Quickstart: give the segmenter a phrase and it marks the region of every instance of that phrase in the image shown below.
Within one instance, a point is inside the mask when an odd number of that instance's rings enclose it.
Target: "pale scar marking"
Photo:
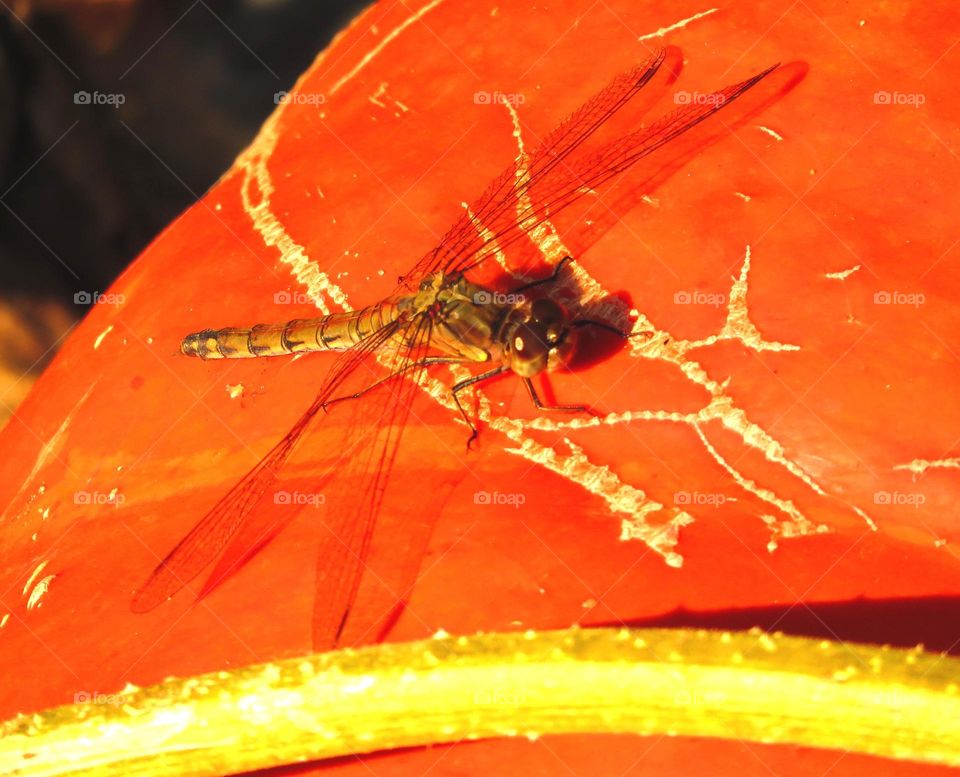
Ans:
[[[114,330],[114,325],[112,324],[106,327],[95,339],[93,345],[93,349],[95,350],[99,349],[100,346],[108,335]]]
[[[399,117],[401,113],[405,113],[409,111],[409,107],[399,100],[392,97],[388,97],[386,93],[389,85],[388,82],[381,82],[374,94],[367,98],[373,104],[381,108],[388,109],[388,104],[379,98],[386,97],[391,100],[396,107],[399,108],[400,112],[394,111],[394,116]]]
[[[696,424],[694,428],[704,447],[712,457],[734,480],[742,489],[775,507],[789,517],[790,521],[777,521],[770,516],[762,515],[761,520],[773,529],[774,534],[767,547],[771,553],[777,548],[777,537],[804,536],[815,533],[824,533],[829,531],[829,527],[814,523],[804,516],[791,500],[778,497],[775,492],[758,484],[737,471],[713,445],[707,438],[700,425]]]
[[[432,0],[414,13],[383,37],[380,42],[365,55],[361,59],[349,72],[336,82],[330,90],[330,95],[334,94],[347,83],[351,80],[377,56],[395,39],[409,27],[421,19],[428,13],[442,4],[443,0]]]
[[[640,42],[656,38],[663,38],[669,33],[676,30],[681,29],[712,14],[718,12],[719,8],[712,8],[705,11],[699,12],[666,27],[662,27],[654,32],[643,35],[636,38]]]
[[[47,593],[52,582],[56,577],[56,575],[48,575],[37,582],[30,594],[27,603],[26,607],[29,611],[40,606],[43,598]]]
[[[757,129],[758,129],[773,138],[778,142],[782,142],[784,137],[772,129],[768,127],[761,125],[757,125]]]
[[[378,88],[374,94],[369,96],[368,100],[375,105],[382,108],[386,108],[388,106],[378,98],[385,95],[388,84],[387,82],[381,82],[378,87]]]
[[[25,597],[36,580],[47,566],[49,562],[46,560],[39,563],[30,576],[22,589],[22,593]]]
[[[288,266],[293,276],[304,288],[306,293],[324,315],[330,313],[329,301],[345,310],[351,309],[341,288],[307,256],[305,248],[291,237],[284,226],[271,210],[271,198],[275,190],[268,168],[268,163],[278,140],[276,125],[284,105],[289,103],[283,103],[266,122],[257,140],[242,157],[243,180],[241,186],[241,196],[243,207],[253,223],[254,230],[259,233],[265,245],[278,249],[280,262]],[[250,193],[254,187],[260,198],[255,202]]]
[[[846,270],[835,272],[825,273],[825,277],[829,279],[844,280],[852,275],[861,269],[861,265],[858,264]]]
[[[856,506],[852,506],[853,511],[862,518],[867,525],[871,530],[875,532],[879,530],[879,528],[869,515],[864,512],[863,510]]]
[[[929,469],[960,469],[960,458],[945,458],[936,460],[920,459],[915,459],[910,462],[892,466],[894,470],[905,470],[911,472],[914,482]]]

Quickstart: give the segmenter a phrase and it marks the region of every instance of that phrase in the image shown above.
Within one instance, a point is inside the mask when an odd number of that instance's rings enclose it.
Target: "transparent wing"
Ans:
[[[326,378],[313,402],[287,434],[239,481],[216,504],[158,565],[134,596],[130,608],[135,612],[146,612],[156,607],[176,593],[197,576],[216,558],[276,482],[281,470],[322,408],[343,386],[362,363],[380,350],[394,335],[402,323],[398,321],[374,334],[340,355]],[[286,523],[281,519],[274,519],[272,526],[247,529],[246,551],[237,550],[226,556],[203,589],[205,594],[246,560]],[[290,517],[295,506],[291,504]]]
[[[418,278],[432,271],[465,272],[478,267],[485,261],[524,239],[571,204],[685,133],[731,103],[776,69],[776,65],[742,82],[729,86],[670,113],[647,127],[643,127],[597,148],[587,147],[587,141],[653,78],[663,62],[665,52],[661,52],[649,62],[618,77],[606,88],[552,132],[529,158],[509,166],[458,221],[436,248],[426,255],[405,278]]]
[[[527,204],[505,218],[501,214],[492,241],[472,255],[455,257],[443,267],[447,272],[466,271],[475,268],[491,256],[507,247],[562,211],[585,194],[595,190],[642,159],[675,140],[735,100],[779,66],[773,66],[747,80],[713,93],[708,100],[673,111],[651,125],[612,142],[587,156],[555,169],[550,176],[530,180],[524,192]]]
[[[512,214],[516,214],[516,204],[529,189],[531,182],[548,178],[571,154],[604,125],[650,82],[666,59],[666,50],[661,49],[645,62],[619,75],[548,135],[536,150],[525,160],[518,160],[506,168],[489,186],[480,198],[471,204],[469,211],[459,218],[438,243],[403,279],[408,283],[414,283],[430,272],[451,266],[456,260],[471,256],[480,251],[489,240],[501,238]],[[477,228],[479,222],[494,233],[481,236]]]
[[[381,514],[390,476],[407,423],[417,400],[429,401],[418,385],[425,368],[422,363],[429,352],[431,321],[425,315],[410,322],[403,333],[404,344],[385,379],[358,402],[348,402],[332,411],[352,414],[345,426],[349,431],[342,444],[348,465],[332,484],[326,504],[327,517],[320,532],[313,620],[313,644],[316,651],[380,637],[390,614],[403,604],[417,574],[437,514],[429,519],[407,503]],[[385,552],[371,560],[371,545],[382,537],[381,522],[402,521],[401,531],[393,535]],[[353,610],[362,583],[370,593],[361,612]],[[372,424],[366,421],[369,416],[380,420]]]

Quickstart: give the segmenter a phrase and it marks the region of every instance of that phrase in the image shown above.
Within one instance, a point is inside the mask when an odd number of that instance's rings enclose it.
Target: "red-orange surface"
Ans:
[[[602,289],[631,302],[657,331],[662,347],[632,355],[629,348],[548,384],[558,402],[590,402],[608,423],[543,432],[523,426],[513,440],[495,423],[483,427],[477,451],[464,452],[465,430],[435,402],[419,405],[391,477],[390,526],[439,516],[412,599],[388,637],[399,641],[433,633],[621,623],[779,628],[797,633],[950,649],[959,637],[955,504],[960,481],[956,224],[957,132],[955,13],[908,4],[746,3],[715,11],[689,3],[571,2],[554,7],[507,1],[495,7],[436,1],[381,4],[362,15],[307,72],[297,89],[311,98],[281,106],[253,146],[205,197],[161,234],[76,329],[1,438],[0,717],[73,701],[76,692],[99,692],[309,651],[318,510],[310,507],[249,564],[197,605],[187,591],[145,616],[129,612],[130,597],[156,563],[290,426],[308,404],[333,357],[205,363],[178,354],[180,337],[196,329],[311,316],[322,271],[353,308],[380,299],[502,169],[604,84],[663,44],[679,45],[686,62],[672,90],[706,93],[781,61],[809,63],[806,78],[664,180],[616,223],[589,230],[590,211],[564,220],[559,238]],[[569,736],[536,742],[491,742],[397,753],[326,766],[349,774],[557,774],[685,774],[697,768],[716,774],[933,774],[937,770],[839,754],[706,741]],[[496,417],[531,419],[536,415],[518,380],[502,380],[484,389]],[[306,449],[321,458],[341,439],[333,413]],[[642,526],[677,525],[675,544],[645,545]],[[477,504],[479,491],[511,495],[511,505]],[[512,94],[519,128],[507,107],[478,93]],[[301,486],[313,478],[309,454],[294,466]],[[668,94],[652,113],[675,107]],[[319,295],[333,311],[343,300]]]

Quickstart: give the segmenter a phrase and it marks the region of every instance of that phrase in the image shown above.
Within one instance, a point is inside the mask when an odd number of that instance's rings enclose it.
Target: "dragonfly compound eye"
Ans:
[[[514,371],[523,376],[532,376],[546,369],[549,351],[551,347],[546,340],[543,328],[535,325],[521,324],[516,329],[510,341],[510,366]]]
[[[542,298],[534,301],[531,306],[530,317],[533,322],[546,325],[558,324],[564,320],[566,316],[563,310],[557,303],[550,299],[546,298]]]

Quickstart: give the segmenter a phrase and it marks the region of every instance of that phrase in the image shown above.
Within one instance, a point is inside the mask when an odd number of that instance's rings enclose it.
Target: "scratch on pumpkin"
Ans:
[[[759,518],[772,529],[771,550],[777,538],[820,533],[829,529],[810,520],[792,503],[742,474],[719,453],[707,436],[704,426],[714,420],[739,436],[744,444],[762,452],[766,459],[782,467],[820,497],[827,495],[811,476],[785,454],[782,445],[738,408],[726,391],[689,353],[725,340],[734,340],[755,351],[797,352],[797,345],[765,340],[749,316],[746,299],[751,256],[747,246],[739,278],[733,281],[724,325],[718,333],[699,340],[677,340],[636,311],[631,311],[633,331],[652,331],[655,335],[643,342],[632,341],[631,357],[661,360],[675,365],[690,381],[704,387],[710,395],[708,404],[692,415],[658,410],[633,410],[592,419],[576,418],[560,422],[544,417],[525,420],[493,415],[488,399],[478,391],[480,418],[516,445],[506,450],[563,476],[604,500],[612,512],[621,514],[621,539],[640,539],[672,566],[681,567],[682,557],[676,550],[680,529],[694,521],[689,513],[657,502],[635,486],[623,482],[607,466],[591,461],[581,447],[564,437],[565,453],[538,441],[533,433],[642,422],[669,422],[690,425],[708,454],[744,489],[786,516],[779,521],[766,514]],[[278,107],[249,149],[237,161],[243,173],[241,192],[244,207],[267,246],[278,248],[281,262],[287,265],[323,313],[329,312],[328,302],[343,310],[351,310],[347,296],[288,233],[270,207],[274,188],[267,164],[279,140],[278,126],[288,102]],[[442,0],[433,0],[381,39],[380,43],[332,87],[328,94],[335,94],[393,40],[426,13],[438,6]],[[530,234],[549,265],[569,254],[552,222],[544,221]],[[573,262],[573,280],[585,301],[607,297],[606,291],[578,264]],[[527,156],[517,111],[506,103],[518,148],[518,176],[527,175]],[[439,402],[453,411],[447,384],[425,375],[420,384]],[[655,37],[714,12],[713,8],[646,37]],[[520,200],[517,204],[518,218],[531,203]],[[482,223],[475,224],[481,236],[492,237]],[[863,520],[873,524],[863,511],[852,507]],[[506,268],[506,257],[499,251],[496,259]],[[760,128],[781,141],[771,129]],[[648,522],[653,515],[661,519],[656,523]],[[623,309],[616,310],[620,318],[625,318]]]
[[[30,593],[28,599],[26,607],[29,611],[42,605],[43,597],[49,592],[50,585],[57,575],[48,575],[37,582]]]
[[[825,277],[829,279],[844,280],[852,275],[861,269],[861,265],[857,265],[844,271],[825,273]]]
[[[99,349],[100,346],[108,335],[113,331],[114,325],[110,324],[95,338],[93,345],[93,349],[95,350]]]
[[[960,469],[960,458],[945,458],[937,460],[915,459],[908,463],[900,464],[893,466],[893,470],[905,470],[911,472],[914,482],[929,469]]]
[[[38,607],[41,603],[42,598],[47,592],[52,581],[56,578],[55,574],[40,578],[41,573],[42,574],[49,562],[45,560],[38,564],[22,589],[23,596],[27,597],[27,609],[30,610]]]
[[[782,142],[784,137],[772,129],[768,127],[761,125],[757,125],[758,129],[771,137],[778,142]]]
[[[396,107],[400,109],[398,113],[396,110],[393,114],[398,117],[403,113],[409,112],[409,107],[400,101],[387,95],[388,82],[381,82],[374,94],[369,96],[368,99],[372,104],[385,109],[389,107],[387,103],[380,99],[385,97],[393,102]]]
[[[697,21],[715,13],[720,9],[712,8],[705,11],[700,12],[677,22],[669,26],[660,28],[655,32],[640,36],[636,39],[640,42],[656,38],[663,38],[670,32],[686,27],[692,22]]]
[[[443,0],[432,0],[415,12],[400,24],[384,36],[382,40],[374,47],[345,75],[336,82],[330,90],[330,95],[334,94],[347,83],[351,80],[378,55],[388,45],[409,27],[435,8],[442,4]]]
[[[26,596],[36,580],[43,571],[49,562],[45,560],[38,565],[28,579],[22,590],[22,594]]]

